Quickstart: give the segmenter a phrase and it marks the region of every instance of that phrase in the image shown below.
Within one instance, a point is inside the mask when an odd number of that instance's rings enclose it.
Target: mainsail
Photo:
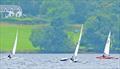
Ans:
[[[105,55],[109,55],[110,45],[111,40],[110,42],[111,32],[109,32],[109,33],[106,44],[104,49],[104,53]]]
[[[66,61],[70,59],[71,60],[74,62],[77,62],[76,58],[78,54],[79,47],[81,39],[83,28],[83,24],[82,24],[80,32],[79,39],[75,50],[74,55],[70,58],[63,58],[59,61]]]
[[[83,28],[83,24],[82,24],[80,32],[79,39],[75,50],[73,58],[75,58],[78,54],[79,47],[81,39]]]
[[[13,46],[12,55],[15,55],[17,45],[18,37],[18,32],[17,30],[15,41]]]

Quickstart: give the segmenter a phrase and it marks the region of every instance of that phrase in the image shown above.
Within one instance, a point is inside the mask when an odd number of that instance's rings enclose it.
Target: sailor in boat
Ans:
[[[10,59],[13,57],[9,54],[8,57]]]
[[[105,55],[101,56],[104,57],[105,57]]]
[[[78,61],[73,55],[70,59],[71,61],[76,62]]]
[[[102,58],[104,58],[109,59],[113,57],[108,56],[110,55],[104,54],[103,53]]]
[[[109,54],[105,54],[105,52],[102,56],[103,58],[107,57],[111,57],[110,56]]]
[[[72,61],[74,61],[74,57],[73,56],[69,59]]]
[[[108,57],[103,54],[104,55],[101,57],[106,58]]]

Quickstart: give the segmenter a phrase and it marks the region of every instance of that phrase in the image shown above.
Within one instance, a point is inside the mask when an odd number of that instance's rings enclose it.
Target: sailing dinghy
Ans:
[[[13,46],[12,53],[8,55],[8,57],[9,59],[13,57],[14,56],[15,56],[17,44],[18,42],[18,31],[17,29],[15,41]]]
[[[106,44],[104,50],[104,54],[102,56],[98,57],[95,58],[102,59],[119,59],[117,58],[111,57],[109,53],[110,49],[111,41],[111,33],[110,31],[106,42]]]
[[[80,32],[79,39],[74,53],[72,57],[70,58],[63,58],[59,61],[65,61],[70,60],[74,62],[77,62],[78,61],[77,58],[79,47],[82,35],[83,28],[83,24],[82,24]]]

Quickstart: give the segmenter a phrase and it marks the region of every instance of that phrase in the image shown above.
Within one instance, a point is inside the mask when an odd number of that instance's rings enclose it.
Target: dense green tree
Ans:
[[[67,20],[71,13],[72,14],[74,10],[74,9],[73,5],[68,1],[70,0],[61,0],[63,1],[59,0],[43,0],[41,5],[39,6],[41,7],[40,10],[40,16],[42,16],[50,20],[51,21],[56,18],[62,18],[65,22]]]
[[[40,31],[39,30],[39,34],[38,32],[33,32],[32,38],[31,39],[34,45],[44,48],[43,52],[71,52],[73,48],[71,47],[74,47],[70,45],[72,45],[72,43],[68,38],[67,34],[64,31],[65,26],[65,22],[66,22],[70,14],[72,14],[73,10],[74,12],[72,4],[69,4],[71,3],[67,0],[59,1],[61,0],[44,0],[40,6],[41,6],[40,11],[41,11],[40,14],[42,16],[44,16],[42,17],[50,20],[50,27],[47,28],[42,31],[41,34],[45,35],[41,37],[41,35],[39,35]],[[39,37],[40,39],[39,40],[35,39],[37,37],[37,38]],[[38,36],[33,36],[37,34],[38,34]]]
[[[26,0],[21,0],[18,2],[18,6],[19,5],[22,7],[23,11],[24,14],[28,16],[37,16],[39,13],[39,7],[40,9],[39,5],[41,5],[42,0],[28,0],[30,1]]]
[[[63,20],[62,20],[58,18],[59,19],[55,19],[52,21],[50,26],[46,28],[44,28],[41,30],[37,29],[40,31],[33,31],[31,41],[32,39],[32,43],[35,44],[33,45],[39,47],[43,49],[42,52],[53,53],[57,52],[55,53],[67,52],[73,52],[73,48],[74,49],[72,45],[73,45],[71,41],[63,30],[64,30],[64,24]]]
[[[120,46],[120,43],[117,42],[120,42],[120,32],[119,27],[120,29],[119,15],[118,13],[119,9],[116,9],[119,7],[119,3],[118,5],[119,1],[117,0],[114,1],[113,0],[107,1],[104,3],[102,0],[100,4],[100,5],[95,4],[94,6],[98,7],[93,11],[88,13],[90,14],[95,13],[92,15],[87,17],[87,20],[85,22],[85,33],[83,41],[86,46],[90,46],[88,48],[94,47],[93,48],[93,50],[91,51],[103,52],[103,50],[108,34],[111,30],[112,33],[112,37],[111,38],[112,42],[112,46],[111,51],[115,51],[113,52],[117,51],[117,53],[119,48],[120,48],[119,44]],[[113,10],[114,9],[116,10]]]

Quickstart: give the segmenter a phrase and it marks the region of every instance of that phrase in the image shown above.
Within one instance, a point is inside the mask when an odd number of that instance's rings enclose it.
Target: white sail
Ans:
[[[105,55],[109,55],[110,45],[111,40],[110,42],[111,32],[109,32],[109,33],[106,44],[104,49],[104,53]]]
[[[15,55],[17,45],[18,37],[18,32],[17,30],[15,41],[13,46],[12,55]]]
[[[82,24],[80,32],[79,39],[75,50],[74,55],[70,58],[63,58],[59,61],[66,61],[70,59],[71,60],[74,62],[77,62],[76,58],[78,54],[79,47],[81,39],[83,28],[83,24]]]
[[[81,39],[83,28],[83,24],[82,24],[80,33],[78,42],[75,50],[73,58],[74,57],[75,58],[77,56],[78,52]]]

